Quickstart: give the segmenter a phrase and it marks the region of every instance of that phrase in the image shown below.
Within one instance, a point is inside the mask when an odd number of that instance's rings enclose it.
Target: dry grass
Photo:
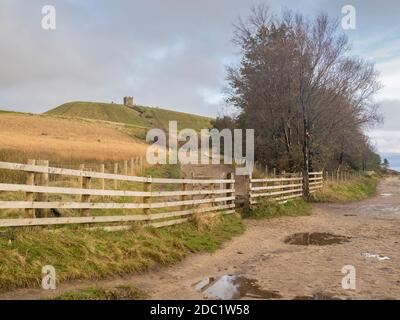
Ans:
[[[45,159],[61,161],[97,161],[101,162],[122,160],[138,156],[144,156],[146,151],[146,144],[124,132],[125,126],[100,121],[68,119],[46,116],[4,113],[0,115],[0,151],[1,159],[10,161],[23,160],[27,158]]]
[[[170,265],[182,259],[191,252],[212,252],[219,248],[223,242],[244,232],[245,227],[238,215],[230,215],[222,217],[220,222],[207,231],[203,232],[199,231],[193,223],[188,223],[159,229],[143,228],[137,225],[126,231],[110,232],[99,230],[90,231],[80,227],[67,227],[58,232],[51,231],[45,228],[8,229],[0,236],[0,292],[16,288],[39,286],[42,278],[41,270],[43,265],[51,265],[55,267],[57,272],[57,279],[61,282],[74,279],[97,279],[143,271],[155,266]]]
[[[197,229],[198,230],[202,232],[211,230],[212,229],[221,222],[221,215],[217,214],[206,214],[202,213],[204,214],[194,214],[192,218],[193,222]]]

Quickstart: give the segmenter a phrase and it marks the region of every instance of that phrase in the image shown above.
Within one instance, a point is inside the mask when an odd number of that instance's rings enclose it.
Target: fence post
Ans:
[[[288,192],[287,196],[293,196],[295,195],[295,191],[294,190],[298,187],[292,186],[288,189],[293,191],[289,193]],[[297,183],[298,181],[296,180],[289,180],[289,185],[295,185],[299,183]],[[295,178],[295,175],[289,175],[288,178],[293,178],[291,177]],[[285,194],[284,197],[286,196]]]
[[[82,177],[82,189],[90,189],[91,187],[91,178],[89,177]],[[82,195],[82,202],[90,202],[90,195]],[[89,214],[89,209],[81,209],[81,215],[86,216],[90,215]]]
[[[101,189],[104,190],[105,190],[105,179],[103,178],[101,178]],[[100,167],[100,172],[104,174],[105,172],[105,164],[101,164]],[[102,197],[103,202],[106,198],[106,196],[102,196]]]
[[[181,191],[186,192],[188,190],[187,185],[186,183],[182,183],[181,190]],[[188,199],[188,196],[184,195],[181,195],[180,198],[181,201],[184,201]],[[182,205],[181,208],[182,211],[186,210],[186,205]]]
[[[195,174],[193,171],[191,174],[191,179],[194,180],[195,180]],[[192,191],[195,191],[196,185],[195,183],[192,183]],[[192,204],[188,207],[192,210],[195,209],[195,205]],[[194,197],[194,195],[191,195],[189,198],[189,200],[195,200]],[[200,188],[201,190],[201,187]]]
[[[83,189],[83,178],[82,173],[85,169],[85,165],[84,164],[80,164],[79,167],[79,171],[81,171],[81,176],[79,178],[79,188]],[[78,195],[77,197],[78,201],[82,202],[82,195]]]
[[[126,160],[124,160],[124,175],[127,176],[128,174],[128,161]]]
[[[39,176],[38,183],[39,185],[47,187],[49,183],[49,174],[47,173],[41,173]],[[37,218],[47,217],[48,210],[44,209],[37,209],[35,214]],[[47,202],[49,196],[45,193],[38,193],[37,196],[37,200],[40,202]],[[49,165],[49,161],[47,160],[38,160],[36,164],[40,166],[48,167]]]
[[[114,166],[114,174],[117,175],[118,173],[118,163],[115,163]],[[115,179],[114,182],[114,189],[116,189],[117,191],[118,187],[118,180]]]
[[[81,164],[79,168],[80,172],[81,170],[80,184],[80,188],[83,189],[90,189],[91,179],[90,177],[85,177],[84,178],[83,173],[85,170],[85,165],[83,164]],[[88,195],[83,195],[83,193],[80,197],[80,202],[90,202],[90,196]],[[80,212],[82,216],[87,215],[88,215],[88,213],[89,209],[81,209]]]
[[[33,172],[28,172],[27,175],[26,180],[26,184],[29,185],[34,185],[35,183],[35,173]],[[26,192],[26,201],[29,202],[33,202],[35,197],[35,194],[31,192]],[[35,209],[25,209],[25,211],[30,217],[35,218]],[[32,159],[29,159],[27,162],[28,165],[35,165],[36,163],[36,161]]]
[[[235,184],[231,182],[230,182],[226,184],[226,189],[230,190],[233,189]],[[235,179],[234,174],[234,172],[231,172],[227,174],[227,179],[232,180],[234,180]],[[230,197],[235,196],[235,193],[231,192],[228,192],[227,195],[227,197]],[[230,205],[235,203],[235,199],[231,200],[229,200],[228,203]]]
[[[245,204],[245,208],[250,209],[252,208],[251,199],[252,199],[251,196],[252,190],[251,192],[252,186],[252,172],[249,172],[249,175],[246,175],[246,182],[245,180],[246,188],[246,195]]]
[[[149,181],[145,182],[144,181],[143,187],[143,191],[146,192],[150,192],[151,194],[151,177],[148,177]],[[147,196],[143,197],[143,203],[146,204],[151,204],[151,196]],[[150,208],[145,208],[144,210],[144,214],[149,215],[150,213]]]
[[[101,180],[101,186],[102,190],[105,190],[105,180],[103,177]],[[100,172],[104,174],[105,172],[105,164],[101,164],[100,168]]]
[[[130,173],[133,177],[134,175],[134,158],[131,158],[130,161],[130,168],[131,166],[130,171]]]

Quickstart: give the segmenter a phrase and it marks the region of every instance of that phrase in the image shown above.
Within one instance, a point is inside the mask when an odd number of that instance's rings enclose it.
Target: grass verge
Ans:
[[[182,259],[191,252],[214,251],[225,241],[244,232],[245,227],[238,215],[223,216],[214,224],[206,228],[199,226],[195,219],[188,223],[171,227],[158,229],[135,227],[128,231],[108,232],[101,230],[90,231],[82,228],[74,227],[67,227],[59,231],[53,231],[42,228],[18,229],[8,229],[0,235],[0,290],[4,291],[24,287],[39,287],[42,277],[42,266],[51,265],[55,267],[57,275],[57,282],[75,279],[98,279],[146,270],[157,265],[167,265],[172,264]]]
[[[136,288],[129,286],[117,286],[117,287],[109,289],[102,288],[98,287],[90,287],[78,290],[68,291],[52,299],[53,300],[142,300],[146,298],[145,294]]]
[[[346,202],[357,201],[365,199],[373,196],[376,194],[376,190],[378,178],[370,176],[366,176],[359,178],[348,181],[342,181],[338,183],[329,183],[324,186],[322,190],[316,193],[312,196],[311,200],[315,202]]]
[[[311,211],[310,204],[302,199],[296,199],[283,204],[279,204],[272,202],[265,202],[261,204],[257,207],[252,210],[247,210],[242,213],[242,216],[246,218],[261,219],[266,219],[282,217],[287,216],[293,217],[298,216],[303,216],[310,215]]]

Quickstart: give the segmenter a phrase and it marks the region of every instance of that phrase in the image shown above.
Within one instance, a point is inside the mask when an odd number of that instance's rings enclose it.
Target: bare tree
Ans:
[[[240,20],[235,28],[234,43],[242,49],[242,60],[239,66],[228,68],[228,75],[231,91],[228,101],[240,110],[236,123],[242,128],[254,128],[256,133],[256,155],[260,163],[267,163],[285,169],[303,169],[305,181],[304,196],[309,197],[308,173],[317,163],[320,167],[328,162],[328,158],[344,152],[343,148],[348,148],[348,136],[363,137],[362,128],[378,121],[377,107],[372,98],[380,87],[374,66],[365,62],[359,58],[350,56],[350,48],[347,38],[339,31],[337,22],[331,20],[324,14],[318,15],[315,19],[309,20],[300,15],[293,15],[289,12],[278,18],[272,16],[264,5],[253,9],[247,21]],[[363,139],[356,138],[360,144],[367,144]]]

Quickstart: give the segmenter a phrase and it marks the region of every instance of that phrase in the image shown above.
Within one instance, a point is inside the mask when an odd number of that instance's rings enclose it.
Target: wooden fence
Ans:
[[[323,187],[323,180],[324,182],[323,172],[310,172],[309,175],[309,187],[310,193],[314,193],[316,192]]]
[[[0,169],[22,172],[27,176],[25,184],[0,183],[0,193],[5,194],[0,200],[0,210],[19,211],[19,217],[11,219],[8,217],[0,218],[0,227],[11,227],[80,224],[113,224],[108,229],[119,229],[127,226],[116,226],[115,224],[138,222],[157,227],[172,225],[185,222],[191,215],[216,213],[229,214],[235,212],[235,180],[232,173],[225,179],[183,179],[157,178],[128,175],[127,164],[123,174],[118,174],[118,169],[111,173],[106,173],[103,164],[99,171],[91,171],[82,165],[79,170],[53,167],[49,167],[48,161],[39,161],[29,160],[28,164],[0,162]],[[250,207],[267,200],[282,203],[303,196],[303,177],[299,174],[290,174],[285,176],[256,179],[250,176],[246,186],[248,190],[247,198]],[[309,172],[309,189],[312,194],[322,187],[324,179],[323,172]],[[48,179],[55,176],[75,178],[79,187],[68,187],[56,185],[65,183],[64,179]],[[10,194],[18,194],[21,199],[17,199]],[[14,199],[6,202],[1,199]],[[114,209],[115,215],[110,214]],[[117,210],[123,211],[121,215]]]
[[[248,198],[250,207],[263,201],[274,201],[280,203],[284,203],[291,199],[300,198],[303,196],[303,177],[300,175],[296,176],[285,177],[269,178],[255,179],[250,176],[249,181],[249,193]],[[314,193],[323,186],[323,172],[309,172],[309,179],[310,193]]]
[[[0,201],[0,209],[25,209],[25,217],[16,219],[0,219],[0,227],[36,226],[53,225],[108,223],[120,223],[140,221],[153,226],[158,227],[176,224],[187,221],[189,216],[199,213],[209,213],[213,212],[227,214],[233,213],[235,205],[234,176],[230,176],[226,179],[177,179],[142,177],[107,173],[102,172],[79,170],[49,167],[47,162],[39,162],[31,161],[27,164],[0,162],[0,169],[26,172],[26,184],[10,184],[0,183],[0,192],[23,193],[26,201]],[[72,188],[53,186],[49,186],[49,175],[56,175],[74,177],[78,178],[80,182],[80,188]],[[141,209],[141,214],[106,216],[89,216],[90,210],[94,209],[107,210],[122,209],[126,210]],[[128,190],[105,190],[105,180],[112,180],[117,188],[118,182],[142,184],[142,191]],[[48,217],[49,210],[55,211],[59,209],[75,209],[80,211],[80,216]],[[80,201],[48,201],[48,195],[61,195],[78,196]],[[95,196],[110,199],[114,197],[122,197],[123,202],[103,202],[92,201]],[[180,190],[168,191],[152,189],[173,185],[180,187]],[[92,188],[92,183],[95,179],[99,180],[101,187],[96,189]],[[162,209],[163,212],[152,213],[151,209]],[[167,210],[174,207],[173,212]],[[139,198],[138,202],[132,200]],[[196,186],[201,186],[197,191]]]

